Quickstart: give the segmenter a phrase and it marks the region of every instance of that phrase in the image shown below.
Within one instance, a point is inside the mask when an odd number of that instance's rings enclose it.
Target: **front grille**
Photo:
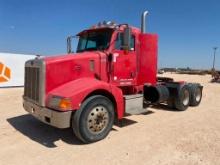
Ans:
[[[40,99],[39,101],[40,83],[40,68],[38,67],[25,67],[25,81],[24,96],[38,103],[39,103]]]

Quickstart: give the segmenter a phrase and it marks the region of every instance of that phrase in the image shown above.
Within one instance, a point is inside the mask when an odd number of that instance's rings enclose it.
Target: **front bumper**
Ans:
[[[72,111],[61,112],[55,111],[54,110],[43,107],[41,107],[31,102],[24,99],[23,101],[23,105],[24,109],[36,118],[45,123],[52,126],[59,128],[68,128],[70,127],[70,123]]]

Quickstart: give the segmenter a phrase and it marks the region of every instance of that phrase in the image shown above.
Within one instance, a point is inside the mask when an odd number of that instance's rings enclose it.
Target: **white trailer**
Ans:
[[[26,61],[32,59],[33,59],[37,56],[35,55],[16,54],[12,53],[0,53],[0,88],[5,87],[13,87],[24,86],[24,66]]]

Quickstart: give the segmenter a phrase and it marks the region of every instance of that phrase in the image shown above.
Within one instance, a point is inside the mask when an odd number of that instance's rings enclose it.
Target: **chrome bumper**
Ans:
[[[72,111],[62,112],[55,111],[44,107],[41,107],[31,102],[24,99],[23,101],[23,105],[24,109],[36,118],[45,123],[52,126],[59,128],[68,128],[70,127],[71,117]]]

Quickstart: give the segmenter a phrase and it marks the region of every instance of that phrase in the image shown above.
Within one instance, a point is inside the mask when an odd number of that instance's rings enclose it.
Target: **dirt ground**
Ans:
[[[169,76],[175,78],[175,80],[185,80],[191,82],[199,82],[204,85],[203,100],[199,107],[190,108],[186,111],[180,112],[161,107],[153,108],[149,108],[149,113],[139,115],[129,116],[124,119],[122,127],[115,126],[106,139],[96,143],[85,145],[77,140],[70,129],[66,129],[60,130],[44,124],[35,119],[23,110],[21,97],[23,92],[23,88],[0,89],[0,165],[21,165],[38,164],[42,165],[46,164],[50,165],[54,165],[58,164],[63,165],[99,164],[104,165],[124,164],[129,165],[157,165],[161,164],[166,165],[195,165],[199,164],[204,165],[220,165],[220,84],[210,83],[210,76],[181,75],[171,74],[165,74],[162,76]]]

